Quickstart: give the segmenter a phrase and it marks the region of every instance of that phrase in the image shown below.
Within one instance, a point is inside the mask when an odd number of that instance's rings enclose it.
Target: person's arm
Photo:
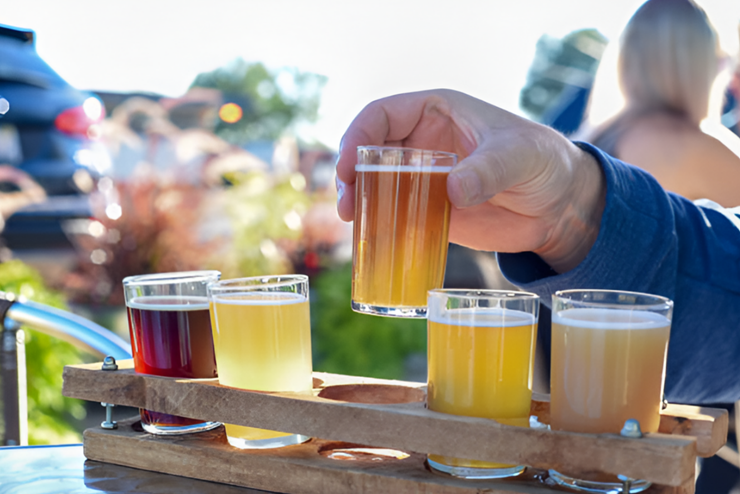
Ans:
[[[555,290],[577,288],[621,289],[664,295],[675,302],[666,376],[666,396],[668,400],[683,403],[729,403],[740,398],[740,310],[740,221],[726,210],[700,207],[681,197],[664,191],[650,175],[638,168],[627,165],[586,144],[580,144],[598,160],[604,170],[607,186],[606,204],[601,221],[600,233],[587,256],[576,268],[559,275],[532,253],[498,254],[499,263],[505,276],[516,285],[539,294],[547,305]]]

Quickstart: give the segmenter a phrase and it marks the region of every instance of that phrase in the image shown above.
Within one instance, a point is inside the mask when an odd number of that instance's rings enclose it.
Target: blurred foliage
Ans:
[[[269,274],[282,274],[294,272],[293,254],[300,249],[300,240],[303,233],[302,219],[312,203],[306,191],[306,181],[303,175],[297,173],[281,175],[268,174],[262,171],[228,173],[225,178],[233,185],[224,191],[225,200],[224,209],[229,219],[233,233],[232,247],[219,259],[219,267],[223,274],[223,278]]]
[[[97,223],[92,225],[92,234],[75,235],[75,241],[82,255],[77,268],[68,275],[64,283],[64,290],[70,301],[81,303],[124,306],[122,281],[126,276],[159,272],[167,272],[203,269],[212,255],[217,239],[206,243],[197,236],[206,189],[197,185],[159,181],[153,174],[130,181],[116,183],[116,194],[121,210],[120,218],[111,219],[104,210],[96,212]]]
[[[235,123],[229,123],[219,120],[215,130],[216,134],[230,143],[239,145],[252,140],[274,140],[293,126],[305,122],[314,122],[317,118],[321,92],[326,82],[326,77],[317,74],[301,72],[295,69],[284,68],[276,71],[270,71],[261,63],[247,63],[242,59],[238,59],[228,65],[210,72],[198,74],[190,88],[198,87],[211,88],[221,90],[226,101],[238,104],[243,110],[243,117]]]
[[[585,29],[573,32],[560,39],[545,35],[540,38],[537,44],[535,57],[528,74],[527,82],[520,93],[520,107],[534,120],[540,121],[543,114],[557,103],[564,90],[569,86],[590,87],[599,62],[607,43],[607,39],[595,29]]]
[[[26,355],[28,400],[29,444],[56,444],[81,442],[81,437],[72,424],[85,418],[86,412],[82,401],[61,396],[63,365],[81,363],[83,359],[82,353],[70,344],[39,332],[23,328],[26,336]],[[30,300],[61,309],[66,309],[63,296],[46,288],[40,274],[32,268],[17,260],[14,260],[0,264],[0,290],[22,296]]]
[[[311,310],[314,369],[318,371],[379,378],[404,379],[406,358],[413,353],[426,353],[426,320],[382,317],[360,314],[351,310],[351,263],[340,267],[325,270],[311,280]]]

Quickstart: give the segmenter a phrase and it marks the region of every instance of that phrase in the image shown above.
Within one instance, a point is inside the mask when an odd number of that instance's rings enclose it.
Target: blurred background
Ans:
[[[193,269],[220,269],[224,278],[270,273],[300,272],[310,275],[315,370],[420,381],[425,379],[425,322],[358,316],[349,310],[351,226],[340,221],[335,213],[334,160],[343,131],[367,102],[390,94],[442,87],[459,90],[570,134],[579,126],[595,73],[607,44],[615,39],[642,1],[594,2],[583,0],[455,1],[270,1],[212,0],[206,3],[131,0],[124,2],[27,0],[5,4],[0,15],[0,99],[0,241],[0,288],[79,313],[129,338],[120,280],[127,275]],[[90,417],[84,403],[61,398],[61,366],[90,359],[70,346],[30,330],[28,340],[30,442],[35,444],[77,442]],[[504,286],[490,256],[451,246],[446,286]],[[728,74],[736,65],[740,3],[735,0],[701,0],[717,30]],[[724,120],[731,129],[737,122],[730,92]]]

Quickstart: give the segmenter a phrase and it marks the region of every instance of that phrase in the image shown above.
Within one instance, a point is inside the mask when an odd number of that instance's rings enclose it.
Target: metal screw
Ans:
[[[631,438],[639,438],[643,437],[643,436],[639,422],[635,419],[627,419],[619,435],[626,437]]]
[[[118,370],[118,366],[114,357],[109,355],[107,356],[106,356],[103,362],[102,369],[102,370],[107,371],[113,371]]]
[[[627,419],[620,433],[621,436],[635,439],[643,437],[639,421],[635,419]],[[620,476],[622,483],[622,488],[621,492],[629,494],[631,491],[631,487],[633,480],[632,478]]]
[[[105,421],[101,423],[101,428],[106,429],[112,430],[118,428],[117,422],[112,420],[112,408],[117,405],[103,402],[100,404],[106,408],[106,417]]]
[[[630,494],[631,490],[632,479],[626,478],[624,479],[623,480],[622,487],[622,491],[620,491],[624,494],[625,493]]]

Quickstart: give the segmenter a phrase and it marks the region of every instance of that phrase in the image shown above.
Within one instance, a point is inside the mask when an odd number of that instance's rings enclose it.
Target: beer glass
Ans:
[[[428,297],[428,384],[427,407],[431,410],[450,414],[493,419],[503,424],[528,427],[531,402],[533,368],[540,297],[532,293],[491,290],[439,289],[430,291]],[[429,454],[426,462],[432,469],[458,477],[470,479],[488,479],[515,476],[523,472],[526,467]]]
[[[139,373],[181,378],[216,378],[217,372],[212,336],[206,287],[209,283],[219,280],[219,271],[191,271],[187,272],[142,275],[126,277],[123,281],[124,292],[127,309],[135,371]],[[141,409],[140,414],[143,430],[153,434],[170,435],[204,431],[216,427],[221,423],[183,417]]]
[[[313,392],[308,279],[305,275],[285,275],[246,278],[222,281],[208,286],[216,356],[219,368],[219,382],[223,385],[249,390],[275,392]],[[225,424],[227,438],[230,445],[243,449],[275,448],[302,443],[310,438],[302,435],[229,424]]]
[[[439,151],[389,147],[367,146],[358,148],[354,229],[352,291],[352,309],[358,312],[386,316],[422,318],[426,316],[427,290],[442,287],[446,265],[450,211],[451,207],[447,195],[446,178],[457,160],[456,155]]]
[[[639,421],[642,432],[657,432],[659,425],[673,302],[663,297],[633,292],[602,290],[568,290],[556,292],[552,298],[551,429],[578,432],[619,434],[628,418]],[[599,475],[592,478],[577,479],[556,471],[550,471],[550,475],[556,482],[569,487],[590,492],[621,492],[623,479],[615,476]],[[641,480],[632,480],[631,492],[639,492],[648,488],[651,483]]]

